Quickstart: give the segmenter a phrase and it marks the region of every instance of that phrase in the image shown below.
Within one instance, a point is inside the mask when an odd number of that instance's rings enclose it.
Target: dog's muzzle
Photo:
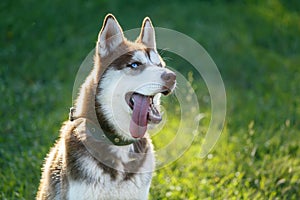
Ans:
[[[161,115],[155,104],[153,100],[155,95],[162,93],[163,95],[167,95],[171,93],[174,89],[176,85],[176,74],[169,70],[162,73],[161,78],[164,84],[158,83],[148,83],[138,88],[133,92],[129,92],[125,95],[125,99],[128,105],[132,109],[132,113],[130,125],[130,132],[132,137],[137,138],[142,138],[146,132],[148,123],[158,124],[162,119]]]

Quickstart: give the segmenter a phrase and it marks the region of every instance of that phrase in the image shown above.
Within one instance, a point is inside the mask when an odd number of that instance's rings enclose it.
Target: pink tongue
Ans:
[[[130,132],[133,138],[142,138],[144,135],[147,129],[147,123],[148,119],[147,114],[148,116],[148,111],[150,104],[150,98],[142,95],[137,94],[133,94],[132,99],[133,97],[134,103],[132,117],[130,124]]]

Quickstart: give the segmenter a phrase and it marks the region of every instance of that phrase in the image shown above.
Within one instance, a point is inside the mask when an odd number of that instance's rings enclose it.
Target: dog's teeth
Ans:
[[[130,102],[131,102],[133,106],[134,103],[134,98],[130,98]]]
[[[151,104],[153,104],[153,102],[154,96],[151,96],[150,99]]]

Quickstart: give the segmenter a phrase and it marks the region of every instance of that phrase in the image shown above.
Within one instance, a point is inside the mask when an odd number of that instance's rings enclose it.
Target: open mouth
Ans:
[[[133,138],[142,138],[146,132],[148,123],[158,124],[162,119],[160,112],[158,110],[154,104],[153,100],[155,95],[145,95],[135,92],[129,92],[125,95],[125,99],[128,105],[132,110],[132,117],[130,123],[130,132]],[[171,91],[169,89],[166,88],[163,90],[159,92],[167,96]]]

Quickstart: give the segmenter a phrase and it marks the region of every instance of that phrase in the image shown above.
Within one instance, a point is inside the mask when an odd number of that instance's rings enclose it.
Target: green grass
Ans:
[[[41,2],[32,0],[10,1],[0,1],[0,92],[1,96],[0,111],[0,199],[33,199],[38,186],[43,159],[56,138],[62,121],[67,119],[68,110],[72,103],[72,88],[78,66],[93,47],[104,16],[109,12],[114,13],[125,30],[139,27],[144,16],[150,16],[155,26],[165,27],[185,33],[202,44],[215,61],[221,73],[226,87],[227,99],[227,114],[225,128],[219,141],[208,157],[204,159],[199,158],[201,137],[197,138],[189,150],[177,161],[155,172],[150,193],[150,199],[300,199],[300,125],[299,121],[300,111],[300,39],[300,4],[298,0],[288,1],[271,0],[267,1],[187,1],[150,1],[144,2],[135,0],[127,1],[70,1],[48,0]],[[207,116],[200,123],[199,136],[204,134],[209,123],[210,105],[207,99],[207,91],[199,74],[193,72],[193,85],[198,95],[201,111]],[[187,75],[191,69],[180,67],[186,64],[184,60],[173,58],[167,63]],[[169,119],[169,127],[176,129],[178,119]],[[166,135],[173,134],[169,131]]]

